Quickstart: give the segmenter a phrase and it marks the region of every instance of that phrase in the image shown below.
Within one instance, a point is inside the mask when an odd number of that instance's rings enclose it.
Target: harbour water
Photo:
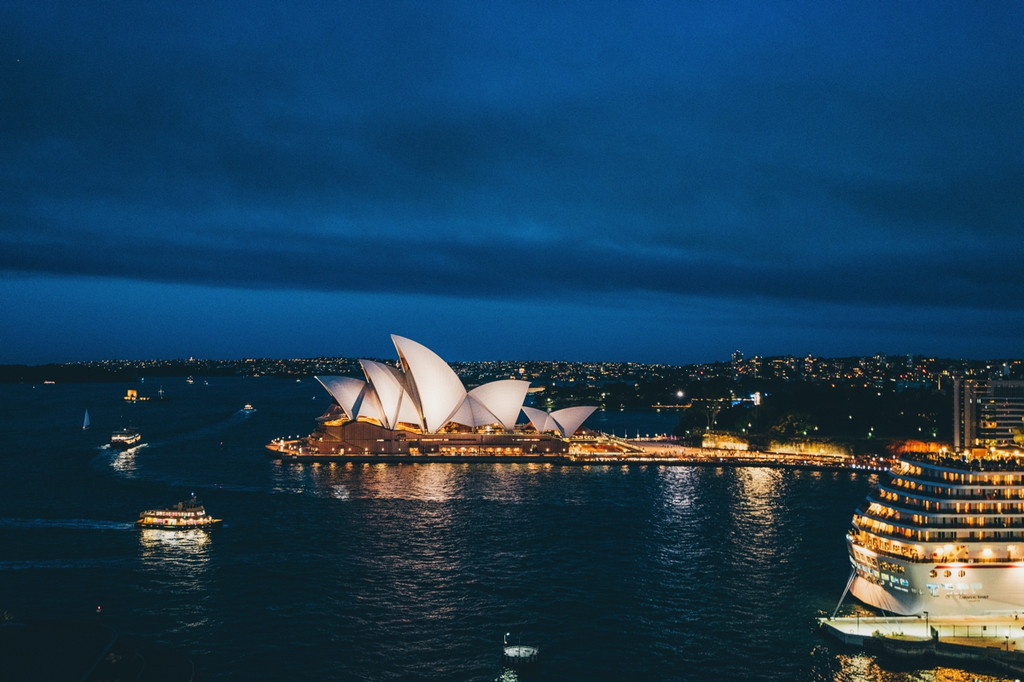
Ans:
[[[199,664],[203,680],[495,680],[501,677],[502,642],[506,632],[541,650],[540,680],[995,680],[981,672],[881,662],[827,640],[814,629],[816,617],[832,613],[850,572],[842,536],[873,480],[874,474],[769,469],[636,466],[568,467],[524,464],[280,465],[267,458],[262,447],[274,437],[307,434],[328,404],[328,394],[313,380],[218,378],[186,384],[184,378],[151,379],[142,384],[0,385],[0,608],[7,617],[103,618],[115,627],[184,650]],[[133,529],[139,510],[185,500],[193,491],[224,524],[218,530],[175,532]],[[599,413],[591,426],[635,435],[672,430],[673,412]],[[108,448],[110,432],[130,423],[139,428],[145,445],[125,453]],[[154,397],[162,385],[167,400],[127,404],[121,398],[129,386]],[[83,410],[89,409],[91,429],[82,430]]]

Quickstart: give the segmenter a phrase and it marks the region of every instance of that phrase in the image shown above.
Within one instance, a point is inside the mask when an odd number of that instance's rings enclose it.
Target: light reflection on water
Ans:
[[[138,475],[137,465],[135,457],[135,449],[117,452],[110,461],[110,467],[125,478],[134,478]]]
[[[301,495],[309,485],[309,473],[312,469],[303,465],[276,466],[272,471],[272,480],[273,484],[271,488],[271,493],[282,494],[280,493]]]
[[[146,528],[140,530],[140,559],[145,563],[156,562],[162,570],[166,570],[172,573],[182,573],[184,577],[195,576],[197,571],[204,569],[210,558],[211,533],[218,532],[203,529],[185,530],[170,530]]]
[[[211,540],[209,532],[202,529],[176,530],[168,530],[157,528],[142,528],[140,532],[140,541],[144,548],[151,551],[163,548],[172,547],[189,548],[193,550],[198,550],[208,545]]]
[[[459,492],[455,474],[458,464],[412,464],[398,466],[376,465],[360,473],[369,474],[360,477],[360,496],[369,498],[393,500],[411,500],[437,502],[444,502],[453,498]]]
[[[778,541],[776,537],[776,514],[778,510],[777,499],[784,474],[783,470],[759,467],[736,468],[733,472],[735,483],[734,498],[730,506],[733,521],[738,535],[748,538],[751,544],[767,549]]]
[[[861,654],[839,654],[836,658],[837,669],[833,678],[834,682],[905,682],[909,675],[914,675],[911,679],[923,682],[1003,682],[1009,678],[972,672],[965,670],[941,666],[912,672],[888,669],[880,666],[875,658]]]
[[[219,531],[198,529],[192,530],[169,530],[145,528],[139,531],[139,558],[144,574],[148,580],[143,590],[157,594],[167,592],[187,598],[174,600],[168,610],[179,630],[201,630],[209,626],[211,615],[207,606],[210,599],[209,590],[211,579],[209,571],[214,543],[211,534]]]
[[[465,471],[468,464],[419,463],[402,465],[370,463],[340,465],[332,464],[293,464],[275,469],[272,492],[313,496],[345,500],[352,499],[369,499],[444,502],[461,497],[459,472]]]
[[[662,482],[661,501],[665,507],[678,510],[691,507],[694,501],[697,470],[693,467],[661,467],[659,473],[659,478]]]

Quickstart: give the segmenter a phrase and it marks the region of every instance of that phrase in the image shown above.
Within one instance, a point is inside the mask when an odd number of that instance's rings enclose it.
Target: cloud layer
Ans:
[[[27,4],[6,9],[0,32],[0,180],[5,188],[0,219],[0,271],[37,276],[116,277],[169,284],[362,295],[430,295],[457,300],[578,304],[608,297],[655,297],[663,307],[705,299],[727,305],[811,306],[825,316],[856,306],[940,311],[947,308],[998,317],[1022,331],[1024,209],[1024,49],[1018,37],[1024,11],[1016,2],[977,8],[966,5],[820,4],[566,4],[533,8],[519,3],[345,3],[324,7],[217,3],[213,8],[151,3]]]

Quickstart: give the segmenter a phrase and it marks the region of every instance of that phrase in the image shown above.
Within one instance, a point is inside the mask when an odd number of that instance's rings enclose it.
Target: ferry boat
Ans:
[[[242,409],[243,412],[247,413],[251,413],[255,411],[255,409],[253,405],[249,403],[245,403]]]
[[[186,530],[202,528],[211,528],[221,523],[222,519],[213,518],[207,514],[203,505],[201,505],[193,494],[190,500],[178,503],[174,506],[143,511],[135,524],[137,528],[152,528],[172,530]]]
[[[131,427],[127,427],[114,431],[111,436],[110,443],[111,447],[117,449],[126,450],[134,447],[141,442],[141,434],[135,429]]]
[[[901,455],[885,480],[878,485],[855,512],[846,538],[852,570],[850,590],[857,599],[878,609],[900,615],[974,615],[1024,612],[1024,453],[1002,454],[990,453],[956,457],[946,453]]]

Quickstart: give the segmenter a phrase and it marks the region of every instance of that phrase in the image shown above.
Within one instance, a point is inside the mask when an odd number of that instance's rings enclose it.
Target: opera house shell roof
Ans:
[[[468,391],[454,371],[433,351],[410,339],[392,335],[402,369],[369,360],[359,360],[366,380],[335,376],[317,376],[317,380],[329,391],[349,421],[372,421],[388,429],[413,429],[425,434],[436,433],[453,424],[474,428],[497,426],[512,432],[522,410],[538,432],[554,432],[564,438],[571,437],[596,408],[592,406],[567,408],[550,413],[523,405],[530,385],[528,381],[508,379],[489,382]]]

